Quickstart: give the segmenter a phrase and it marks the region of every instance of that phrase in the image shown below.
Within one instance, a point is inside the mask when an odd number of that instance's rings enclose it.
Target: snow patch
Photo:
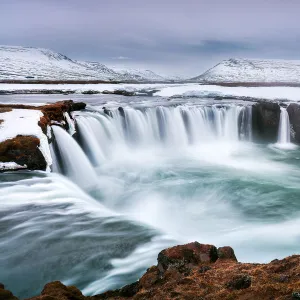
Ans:
[[[23,166],[18,164],[14,162],[0,162],[0,171],[9,170],[26,169],[27,167],[28,166],[24,165]]]

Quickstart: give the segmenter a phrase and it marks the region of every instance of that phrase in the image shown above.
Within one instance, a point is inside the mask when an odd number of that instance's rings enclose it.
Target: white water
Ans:
[[[291,133],[290,132],[290,125],[289,116],[287,111],[286,108],[282,107],[280,107],[280,119],[278,133],[278,139],[276,144],[274,145],[278,148],[285,149],[292,149],[296,148],[296,145],[292,144],[290,138]]]
[[[153,108],[148,108],[141,110],[128,107],[123,110],[115,108],[110,111],[111,116],[96,112],[86,113],[82,113],[76,116],[80,137],[83,147],[91,162],[97,166],[103,164],[105,160],[110,159],[116,151],[118,152],[125,149],[149,148],[171,148],[176,147],[176,149],[185,148],[189,146],[202,145],[218,141],[227,142],[237,142],[241,139],[250,141],[252,124],[251,115],[251,106],[246,107],[235,105],[223,106],[181,106],[174,107],[165,107],[161,106]]]
[[[64,172],[70,178],[76,183],[80,186],[85,188],[93,186],[97,184],[97,176],[95,171],[85,154],[75,140],[63,129],[58,126],[54,126],[52,127],[56,140],[59,153],[62,159]],[[58,170],[59,168],[56,166]]]

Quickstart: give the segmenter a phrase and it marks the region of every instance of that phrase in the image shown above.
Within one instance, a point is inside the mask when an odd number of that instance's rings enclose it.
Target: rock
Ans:
[[[214,245],[209,245],[201,244],[197,242],[195,242],[184,245],[177,246],[161,251],[158,256],[158,268],[162,273],[170,268],[174,268],[180,270],[180,268],[184,266],[186,267],[195,266],[201,263],[210,263],[215,262],[218,258],[217,249]]]
[[[34,297],[30,299],[33,300],[84,300],[85,298],[82,294],[80,290],[73,286],[66,286],[61,283],[62,282],[56,281],[46,284],[40,296]]]
[[[195,242],[188,244],[169,248],[160,252],[157,266],[151,266],[138,282],[124,286],[123,288],[112,291],[108,291],[102,294],[88,297],[83,296],[77,288],[64,286],[61,282],[54,282],[46,285],[40,296],[32,298],[31,300],[122,300],[132,299],[136,300],[145,299],[149,300],[174,299],[209,299],[218,300],[241,299],[245,300],[262,299],[272,299],[283,300],[300,299],[300,255],[294,255],[281,260],[276,260],[267,264],[236,263],[236,259],[232,247],[222,247],[217,250],[214,245],[205,245]],[[0,298],[6,300],[18,300],[13,298]],[[188,269],[190,272],[182,272],[182,269]],[[162,273],[158,266],[163,266]]]
[[[111,91],[105,90],[101,93],[104,94],[113,94],[127,96],[134,96],[135,94],[135,92],[132,92],[124,90],[117,90]]]
[[[200,267],[201,268],[197,271],[201,274],[204,273],[212,269],[211,268],[210,266],[204,266]]]
[[[253,135],[254,139],[260,141],[275,143],[277,141],[279,124],[280,120],[280,107],[278,103],[268,102],[261,102],[253,105],[252,113]]]
[[[112,117],[112,114],[110,110],[109,110],[105,107],[102,108],[104,113],[105,114]]]
[[[32,170],[46,170],[47,165],[44,157],[39,149],[40,142],[38,138],[34,136],[25,136],[19,135],[14,138],[0,142],[0,162],[14,162],[22,166],[26,165],[26,168]],[[86,104],[82,102],[74,102],[71,100],[67,100],[40,106],[35,106],[20,104],[0,104],[0,112],[9,112],[13,109],[23,109],[40,110],[43,114],[38,123],[44,133],[47,134],[47,129],[49,125],[56,124],[66,129],[68,129],[68,123],[65,118],[65,114],[73,111],[85,109]],[[0,135],[1,133],[1,127],[0,129]],[[0,171],[5,171],[4,169]]]
[[[125,112],[123,107],[118,107],[118,110],[120,114],[124,119],[125,117]]]
[[[86,108],[86,103],[82,102],[74,102],[71,100],[72,102],[70,106],[70,111],[77,111],[82,110]]]
[[[25,136],[19,135],[14,138],[6,140],[0,143],[0,162],[10,162],[12,161],[22,166],[26,165],[28,169],[35,170],[46,170],[47,164],[43,155],[38,147],[40,146],[40,141],[37,137],[31,136]]]
[[[239,290],[249,288],[251,285],[251,277],[247,274],[239,274],[241,275],[237,275],[228,282],[226,283],[226,287],[229,289],[235,290]]]
[[[295,103],[291,103],[287,108],[287,111],[289,115],[290,124],[294,133],[292,136],[293,141],[297,143],[300,143],[300,105]]]
[[[135,295],[139,290],[139,283],[138,281],[132,284],[127,285],[123,287],[119,290],[119,295],[125,297],[131,297]]]
[[[18,298],[13,295],[10,291],[6,290],[4,285],[1,282],[0,285],[0,300],[18,300]]]
[[[237,262],[237,259],[235,255],[234,251],[231,247],[227,246],[222,247],[218,248],[217,252],[218,254],[218,259],[221,260],[231,260]]]
[[[300,299],[300,290],[299,292],[297,291],[295,292],[293,292],[292,295],[292,299]]]

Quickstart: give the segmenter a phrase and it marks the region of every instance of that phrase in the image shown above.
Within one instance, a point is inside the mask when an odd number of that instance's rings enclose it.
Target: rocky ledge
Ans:
[[[22,116],[22,113],[15,117],[14,112],[17,112],[21,110],[29,110],[33,112],[40,112],[40,115],[36,121],[36,127],[39,128],[40,135],[37,135],[37,130],[31,134],[19,134],[5,139],[0,142],[0,171],[23,169],[38,170],[45,170],[47,166],[47,162],[44,153],[42,153],[41,136],[47,145],[47,148],[51,138],[48,133],[51,125],[56,124],[68,129],[70,121],[68,122],[67,118],[71,120],[70,112],[86,108],[86,104],[81,102],[74,102],[71,100],[68,100],[40,106],[36,106],[20,104],[0,104],[0,137],[3,137],[5,130],[11,131],[11,127],[15,127],[21,132],[25,129],[21,128],[25,123],[21,121],[27,117]],[[13,123],[8,125],[6,129],[6,121],[2,114],[3,113],[12,114],[12,118],[7,118],[13,120]],[[28,122],[32,123],[35,119],[31,118]]]
[[[218,249],[214,246],[194,242],[189,244],[172,247],[161,251],[158,256],[158,264],[149,268],[139,281],[114,291],[108,291],[100,295],[86,297],[74,286],[66,286],[58,281],[47,284],[39,296],[34,297],[29,300],[96,300],[107,299],[111,300],[140,299],[147,299],[166,300],[171,299],[202,300],[230,300],[234,299],[251,300],[275,300],[291,300],[300,299],[300,256],[294,255],[281,260],[275,260],[267,264],[239,263],[231,247],[222,247]],[[0,285],[0,300],[17,300],[12,293],[4,289],[4,285]]]

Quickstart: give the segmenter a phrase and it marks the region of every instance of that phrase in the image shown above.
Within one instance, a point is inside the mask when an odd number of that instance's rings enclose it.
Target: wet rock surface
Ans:
[[[57,281],[47,284],[39,296],[31,298],[31,300],[95,300],[108,299],[112,300],[139,299],[154,299],[158,300],[167,299],[180,299],[230,300],[234,299],[249,300],[275,300],[285,300],[300,299],[300,256],[296,255],[288,257],[282,260],[275,260],[267,264],[238,263],[232,247],[225,247],[217,248],[212,245],[206,245],[196,242],[188,244],[172,247],[159,252],[158,265],[150,267],[138,281],[113,291],[108,291],[100,295],[86,297],[74,286],[68,287]],[[4,292],[5,296],[0,299],[17,300],[10,292]]]
[[[300,105],[295,103],[291,103],[287,108],[287,111],[289,115],[290,124],[294,133],[292,136],[294,142],[300,143]]]
[[[279,124],[280,120],[280,107],[278,103],[270,102],[260,102],[253,105],[252,116],[253,132],[253,136],[255,140],[273,143],[277,142]]]

